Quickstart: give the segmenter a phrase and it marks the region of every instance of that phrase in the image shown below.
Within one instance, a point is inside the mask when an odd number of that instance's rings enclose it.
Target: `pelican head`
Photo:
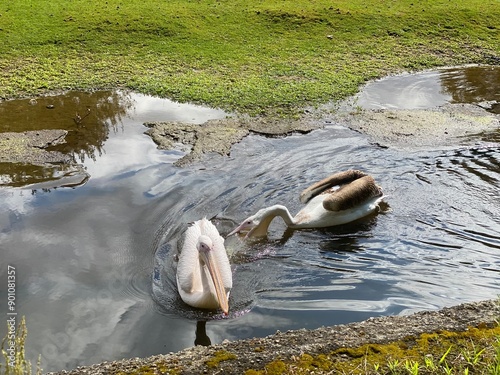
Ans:
[[[207,256],[208,252],[212,251],[214,247],[213,243],[211,239],[211,238],[206,235],[200,235],[198,239],[197,248],[200,253],[200,255],[204,258]]]
[[[229,236],[239,233],[246,233],[246,237],[250,236],[250,233],[258,226],[260,222],[259,217],[255,218],[256,215],[252,215],[239,224],[236,228],[231,231],[228,235]]]
[[[237,233],[246,233],[245,238],[254,237],[259,237],[267,235],[267,230],[272,220],[276,215],[277,208],[281,208],[282,206],[277,205],[261,209],[254,214],[243,221],[233,230],[227,235],[229,236],[233,235]]]

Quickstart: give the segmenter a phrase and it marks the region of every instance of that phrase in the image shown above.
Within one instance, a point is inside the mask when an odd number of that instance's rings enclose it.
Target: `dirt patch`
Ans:
[[[244,374],[247,369],[260,370],[275,359],[286,361],[303,354],[315,355],[331,353],[340,348],[356,348],[368,343],[383,344],[426,333],[446,331],[463,332],[473,327],[494,327],[499,316],[498,305],[494,300],[463,304],[438,311],[421,312],[408,316],[393,316],[374,318],[361,322],[309,330],[304,329],[275,334],[264,338],[256,338],[225,343],[206,347],[198,346],[178,352],[141,359],[137,358],[104,363],[75,369],[71,371],[63,371],[56,374],[107,374],[130,373],[166,373],[170,370],[177,374]]]

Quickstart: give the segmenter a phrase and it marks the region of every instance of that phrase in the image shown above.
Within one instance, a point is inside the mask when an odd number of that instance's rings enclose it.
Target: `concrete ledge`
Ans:
[[[57,375],[96,374],[142,373],[153,374],[171,373],[178,374],[242,374],[249,369],[260,370],[275,359],[287,360],[305,353],[311,355],[326,354],[343,347],[354,348],[370,343],[382,344],[402,339],[406,337],[441,331],[451,331],[462,332],[474,327],[495,327],[500,314],[498,302],[492,300],[464,304],[436,311],[426,311],[407,316],[394,316],[371,318],[362,322],[308,330],[304,329],[275,334],[264,338],[256,338],[225,343],[206,347],[198,346],[175,353],[153,356],[145,359],[137,358],[98,364],[69,371],[60,371]],[[216,366],[208,365],[215,360]]]

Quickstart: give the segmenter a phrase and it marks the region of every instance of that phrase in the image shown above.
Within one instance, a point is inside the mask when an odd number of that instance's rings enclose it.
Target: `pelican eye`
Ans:
[[[210,246],[204,243],[200,243],[200,251],[208,252],[212,250],[211,249]]]

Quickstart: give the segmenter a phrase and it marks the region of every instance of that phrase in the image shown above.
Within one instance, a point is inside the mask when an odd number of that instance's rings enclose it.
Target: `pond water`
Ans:
[[[409,152],[377,147],[360,134],[325,120],[325,128],[306,134],[272,139],[253,134],[232,148],[231,156],[208,155],[200,162],[182,169],[172,165],[181,152],[157,150],[142,124],[147,121],[172,120],[197,123],[226,116],[224,112],[126,92],[103,92],[95,93],[69,93],[45,100],[55,100],[71,113],[74,105],[98,107],[108,103],[107,115],[84,120],[87,127],[100,125],[106,129],[86,152],[83,146],[73,150],[90,178],[77,187],[50,187],[0,188],[0,250],[2,255],[0,301],[7,301],[7,265],[16,267],[16,317],[26,316],[28,329],[27,354],[33,363],[41,353],[44,371],[54,371],[109,360],[177,351],[191,346],[266,335],[291,329],[308,328],[359,321],[375,316],[405,314],[499,296],[500,290],[500,144],[491,142],[453,149]],[[289,231],[278,219],[272,224],[268,239],[248,242],[230,236],[225,243],[231,254],[234,284],[230,299],[231,311],[228,318],[188,308],[178,298],[173,277],[178,242],[189,223],[204,216],[211,218],[224,236],[234,225],[263,206],[282,203],[295,213],[301,208],[297,194],[309,184],[336,171],[351,168],[363,169],[375,177],[387,196],[380,213],[351,224],[320,230]],[[420,81],[408,96],[428,98],[428,103],[434,105],[438,96],[443,101],[479,101],[499,100],[500,70],[494,71],[496,88],[487,95],[475,91],[477,81],[467,78],[466,68],[389,78],[395,90],[385,91],[386,79],[372,83],[357,100],[365,106],[400,106],[406,87]],[[27,100],[0,103],[0,114],[28,105]],[[445,76],[461,83],[447,86]]]

